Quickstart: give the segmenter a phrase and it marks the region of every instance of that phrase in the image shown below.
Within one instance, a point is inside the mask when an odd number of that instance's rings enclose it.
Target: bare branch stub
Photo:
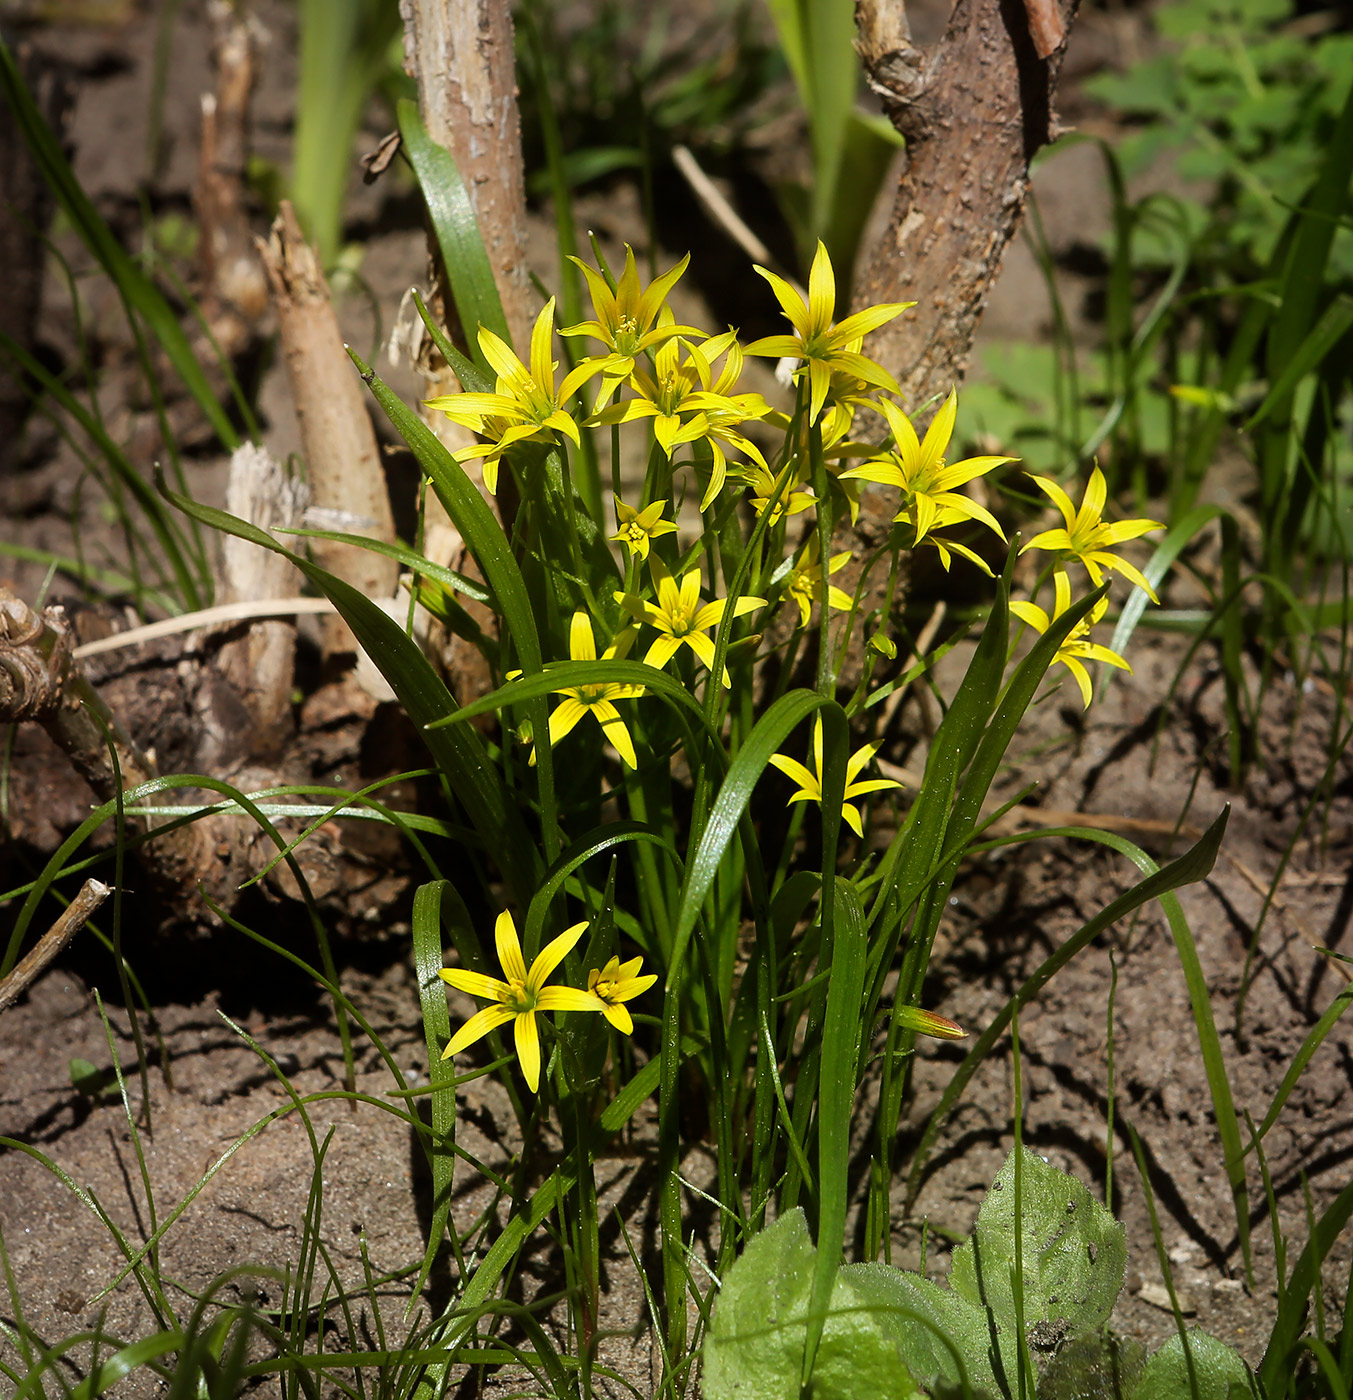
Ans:
[[[316,515],[328,528],[394,542],[394,526],[381,455],[367,408],[367,397],[345,349],[317,251],[305,240],[291,204],[283,200],[268,241],[258,246],[273,294],[290,383],[300,425]],[[381,599],[395,594],[398,563],[372,551],[328,540],[315,540],[311,553],[319,564],[371,597]],[[344,622],[327,618],[324,629],[326,653],[352,651],[357,643]]]
[[[910,411],[961,381],[987,297],[1024,208],[1030,158],[1057,133],[1052,99],[1064,49],[1039,57],[1052,36],[1066,34],[1080,0],[1041,0],[1027,7],[1023,0],[957,0],[942,41],[928,52],[913,46],[901,0],[858,0],[859,45],[867,77],[895,126],[907,139],[908,160],[896,187],[888,228],[857,280],[855,305],[914,300],[918,305],[870,338],[871,353],[895,373]],[[1031,10],[1038,10],[1037,37],[1031,30]]]

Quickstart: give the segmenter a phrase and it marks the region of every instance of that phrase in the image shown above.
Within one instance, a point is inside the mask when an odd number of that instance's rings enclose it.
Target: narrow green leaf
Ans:
[[[157,494],[109,435],[100,421],[37,359],[1,330],[0,348],[56,402],[82,429],[117,480],[130,494],[142,510],[172,572],[185,610],[197,610],[204,606],[207,594],[195,576],[186,557],[186,544]]]
[[[1165,535],[1157,544],[1143,572],[1148,581],[1157,589],[1181,552],[1210,522],[1227,513],[1220,506],[1208,505],[1193,508],[1171,524]],[[1150,600],[1143,590],[1134,587],[1122,609],[1110,643],[1110,650],[1123,654]],[[1104,668],[1107,672],[1100,685],[1101,699],[1115,675],[1115,668]]]
[[[504,532],[476,486],[423,420],[405,404],[351,349],[350,355],[376,399],[419,462],[468,547],[474,555],[493,594],[526,673],[539,670],[542,659],[540,643],[525,584]]]
[[[445,1234],[450,1210],[455,1158],[454,1150],[456,1118],[454,1064],[441,1056],[451,1034],[444,984],[438,974],[443,964],[441,911],[443,899],[449,895],[459,908],[454,911],[468,924],[468,914],[448,881],[432,881],[416,889],[411,919],[413,950],[428,1058],[428,1075],[434,1089],[431,1108],[432,1139],[427,1149],[433,1184],[432,1215],[423,1263],[406,1309],[406,1321],[415,1310]]]
[[[479,347],[476,332],[482,325],[512,345],[493,271],[466,187],[452,154],[428,136],[415,102],[401,98],[396,107],[403,145],[418,179],[438,243],[458,315],[476,363],[486,375],[491,370]]]
[[[420,293],[414,289],[414,302],[425,328],[432,338],[435,345],[455,374],[463,390],[474,392],[489,392],[494,389],[495,379],[462,354],[433,319]]]
[[[1076,827],[1057,832],[1022,833],[992,844],[990,848],[1058,835],[1073,836],[1101,843],[1129,857],[1148,876],[1111,903],[1060,946],[1021,986],[980,1036],[954,1074],[932,1115],[918,1146],[908,1175],[908,1198],[914,1200],[929,1153],[948,1114],[1009,1023],[1014,1012],[1027,1004],[1061,967],[1120,918],[1153,899],[1159,898],[1179,942],[1178,925],[1184,924],[1184,917],[1173,890],[1205,878],[1214,865],[1229,815],[1227,807],[1193,847],[1162,869],[1138,848],[1113,833]],[[1235,1133],[1235,1114],[1230,1105],[1229,1085],[1221,1095]],[[1223,1104],[1213,1098],[1220,1127]]]
[[[848,1207],[850,1134],[857,1080],[863,997],[868,944],[864,910],[857,892],[850,883],[836,876],[836,914],[822,1039],[818,1123],[818,1213],[817,1254],[810,1295],[802,1381],[808,1386],[842,1256]]]
[[[1263,1120],[1244,1150],[1246,1155],[1258,1145],[1274,1124],[1313,1056],[1343,1014],[1353,1002],[1353,984],[1345,987],[1334,999],[1308,1034],[1290,1064]]]
[[[1342,1190],[1320,1218],[1317,1226],[1303,1248],[1282,1293],[1278,1314],[1266,1349],[1257,1371],[1260,1394],[1269,1397],[1287,1396],[1294,1363],[1294,1352],[1300,1343],[1307,1317],[1308,1300],[1315,1284],[1316,1273],[1353,1215],[1353,1181]]]
[[[473,600],[494,608],[493,596],[477,582],[445,566],[438,564],[401,543],[389,543],[374,538],[337,531],[307,528],[281,528],[278,533],[299,537],[323,539],[352,545],[396,560],[417,574],[437,581]]]
[[[45,121],[22,80],[8,45],[0,40],[0,89],[15,116],[21,135],[48,184],[88,249],[112,280],[129,316],[139,316],[149,328],[227,451],[239,445],[238,436],[210,386],[177,317],[164,298],[119,243],[84,192],[57,139]]]
[[[1300,381],[1319,367],[1329,353],[1342,339],[1353,322],[1353,297],[1340,292],[1327,304],[1316,322],[1303,337],[1259,406],[1242,427],[1241,432],[1250,432],[1265,422],[1278,405],[1289,400]]]
[[[594,856],[626,842],[641,841],[657,846],[668,855],[679,873],[683,866],[674,846],[660,834],[635,822],[615,822],[598,827],[560,853],[545,876],[528,909],[523,931],[523,948],[530,950],[541,947],[544,924],[551,903],[572,874],[583,864]]]
[[[476,733],[471,728],[435,729],[429,726],[456,709],[456,701],[414,642],[387,613],[363,593],[278,544],[268,533],[224,511],[198,504],[169,490],[161,479],[160,492],[178,508],[208,526],[249,541],[287,557],[318,589],[331,599],[361,645],[392,686],[411,721],[425,732],[425,741],[476,829],[501,865],[516,899],[527,904],[538,883],[539,855],[496,769],[490,764]]]
[[[722,782],[696,852],[689,860],[680,898],[668,975],[668,987],[679,969],[701,908],[712,886],[719,865],[750,800],[753,789],[773,755],[799,723],[830,702],[814,692],[796,689],[778,699],[753,727]]]

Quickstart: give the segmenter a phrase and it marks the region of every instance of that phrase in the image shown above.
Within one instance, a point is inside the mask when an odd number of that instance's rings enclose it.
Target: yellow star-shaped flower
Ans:
[[[762,454],[737,428],[743,422],[765,416],[771,410],[760,394],[729,394],[740,372],[743,355],[732,330],[695,347],[681,341],[668,341],[655,351],[652,373],[637,366],[629,379],[636,396],[609,406],[589,418],[589,426],[612,425],[650,419],[656,443],[669,458],[678,445],[705,440],[713,459],[712,477],[700,503],[703,512],[721,489],[728,469],[723,444],[727,444],[764,466]],[[713,375],[712,362],[725,353],[728,359],[716,380]]]
[[[823,776],[823,730],[820,714],[814,721],[813,741],[814,773],[797,760],[782,754],[771,755],[770,762],[801,786],[790,798],[789,802],[806,801],[821,803]],[[857,781],[859,774],[872,759],[879,746],[877,742],[864,745],[848,758],[842,815],[857,835],[863,836],[862,820],[859,810],[848,800],[873,792],[902,786],[894,780],[880,779]]]
[[[485,486],[495,494],[500,461],[503,453],[520,441],[549,441],[552,433],[561,433],[578,445],[581,440],[576,422],[562,406],[596,369],[586,362],[568,373],[556,394],[554,384],[556,364],[551,355],[555,301],[551,297],[536,319],[531,338],[529,371],[500,337],[481,325],[478,335],[479,346],[497,376],[494,392],[446,395],[427,400],[425,406],[445,413],[448,418],[492,440],[461,449],[452,455],[461,463],[482,456]]]
[[[499,1027],[513,1021],[515,1046],[522,1073],[532,1092],[538,1092],[541,1064],[540,1041],[536,1013],[565,1010],[606,1011],[606,1003],[592,993],[565,986],[546,986],[546,981],[579,940],[587,922],[572,925],[542,949],[527,970],[511,913],[504,911],[497,917],[495,940],[504,980],[462,969],[441,968],[438,975],[449,984],[476,997],[490,1000],[493,1004],[478,1011],[460,1027],[443,1051],[442,1059],[450,1058]]]
[[[802,627],[809,624],[813,607],[820,597],[822,577],[819,540],[815,533],[810,536],[786,582],[786,600],[795,603],[799,609]],[[852,597],[836,586],[829,584],[828,593],[829,606],[841,610],[849,610],[852,605]],[[849,550],[830,557],[829,576],[836,573],[848,563],[851,557]]]
[[[778,358],[791,357],[803,361],[809,377],[809,422],[815,422],[830,391],[833,372],[848,375],[864,384],[901,394],[892,375],[858,350],[861,339],[916,303],[882,304],[866,308],[834,324],[836,293],[834,274],[825,245],[819,240],[810,272],[807,304],[791,284],[761,266],[754,268],[769,284],[796,334],[765,337],[746,346],[745,354]]]
[[[1090,641],[1091,628],[1102,619],[1107,608],[1107,599],[1102,599],[1081,622],[1076,625],[1060,646],[1053,661],[1065,665],[1075,678],[1087,710],[1092,698],[1092,684],[1084,661],[1099,661],[1131,673],[1131,667],[1124,658],[1109,648]],[[1045,633],[1052,622],[1063,615],[1072,602],[1069,578],[1060,568],[1054,575],[1055,598],[1053,615],[1050,620],[1044,609],[1028,601],[1011,601],[1010,611],[1041,634]]]
[[[791,462],[774,475],[766,465],[740,467],[735,474],[753,492],[751,504],[758,517],[764,513],[787,475],[793,472],[795,465]],[[774,526],[783,518],[797,514],[817,504],[816,498],[811,489],[792,481],[771,509],[770,525]]]
[[[653,603],[632,594],[616,591],[615,598],[637,621],[653,626],[660,634],[650,647],[644,659],[647,664],[661,668],[685,645],[708,668],[712,668],[715,658],[714,642],[706,633],[721,622],[728,603],[727,599],[716,599],[704,605],[700,604],[700,572],[698,568],[687,571],[678,582],[657,555],[650,557],[649,566],[657,601]],[[734,617],[742,616],[766,604],[764,598],[743,596],[736,601]],[[723,686],[730,687],[731,679],[725,666],[722,677]]]
[[[643,697],[646,691],[642,685],[608,683],[595,683],[580,686],[562,687],[552,693],[566,697],[550,716],[549,732],[551,747],[557,744],[589,713],[595,717],[607,738],[630,768],[637,768],[637,761],[631,736],[613,701]],[[591,622],[586,612],[577,611],[572,618],[570,632],[570,659],[575,660],[596,661],[595,639]],[[628,653],[634,634],[634,628],[627,628],[612,646],[605,650],[602,659],[618,659]],[[533,749],[531,763],[536,762]]]
[[[1097,465],[1093,470],[1078,511],[1059,483],[1040,476],[1032,476],[1033,481],[1054,503],[1063,516],[1066,527],[1042,532],[1029,541],[1020,552],[1035,548],[1067,552],[1081,562],[1095,587],[1102,583],[1104,570],[1117,572],[1144,590],[1153,602],[1160,603],[1157,595],[1146,578],[1135,566],[1112,551],[1115,546],[1164,527],[1163,523],[1142,518],[1109,524],[1101,519],[1107,496],[1105,478]]]
[[[998,522],[984,507],[954,489],[1013,459],[996,456],[981,456],[946,465],[944,455],[953,432],[957,405],[956,392],[952,391],[929,425],[924,440],[920,439],[906,414],[886,399],[879,404],[889,424],[895,445],[890,452],[841,473],[841,479],[861,479],[896,487],[903,493],[897,519],[911,522],[918,546],[937,525],[967,518],[985,524],[1003,540],[1005,536]]]
[[[661,500],[653,502],[638,512],[627,505],[617,496],[615,500],[618,529],[610,538],[626,545],[632,557],[643,559],[648,557],[652,539],[675,532],[678,528],[674,523],[661,519],[667,502]]]
[[[623,1004],[642,994],[659,980],[655,974],[637,975],[642,964],[642,957],[636,957],[622,964],[617,956],[612,956],[602,969],[590,969],[588,976],[588,990],[604,1003],[604,1014],[609,1023],[626,1035],[633,1034],[633,1022],[629,1012]]]
[[[653,280],[647,289],[641,290],[633,249],[626,244],[625,266],[613,292],[603,276],[576,257],[570,257],[587,279],[596,319],[561,329],[561,336],[587,335],[603,342],[612,354],[592,363],[594,372],[603,372],[603,385],[595,407],[600,408],[633,371],[637,357],[677,336],[700,338],[706,333],[694,327],[677,324],[670,318],[658,326],[653,326],[667,297],[688,266],[690,258],[687,253],[678,264]]]

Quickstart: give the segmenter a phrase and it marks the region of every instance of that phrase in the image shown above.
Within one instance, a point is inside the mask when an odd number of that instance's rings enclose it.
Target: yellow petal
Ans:
[[[582,921],[569,927],[543,948],[533,961],[530,973],[526,980],[529,989],[538,993],[553,972],[577,943],[587,926],[587,921]]]
[[[551,353],[555,299],[550,297],[537,317],[532,330],[530,352],[531,376],[538,390],[552,396],[554,385],[554,364]]]
[[[596,660],[595,639],[591,622],[586,612],[580,610],[575,612],[571,621],[570,636],[570,657],[574,660]]]
[[[441,968],[438,973],[439,977],[453,987],[475,996],[500,1002],[509,990],[506,984],[498,979],[468,969],[458,968]]]
[[[526,1012],[515,1017],[514,1036],[518,1060],[527,1084],[533,1093],[538,1091],[541,1061],[539,1034],[534,1012]]]
[[[500,1003],[480,1010],[459,1028],[442,1053],[442,1059],[448,1059],[514,1018],[514,1011]]]
[[[819,239],[809,276],[808,319],[809,327],[807,338],[819,336],[829,328],[834,314],[836,292],[833,269],[825,244]]]
[[[526,969],[518,935],[510,912],[503,910],[498,917],[495,926],[495,940],[499,961],[509,982],[526,980]]]

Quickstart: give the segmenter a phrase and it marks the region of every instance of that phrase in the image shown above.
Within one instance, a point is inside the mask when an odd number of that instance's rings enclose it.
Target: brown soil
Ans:
[[[999,791],[1007,797],[1036,779],[1038,808],[1098,816],[1161,860],[1231,801],[1227,840],[1212,878],[1180,895],[1208,982],[1237,1107],[1262,1118],[1296,1048],[1344,979],[1310,944],[1340,948],[1352,909],[1353,775],[1341,754],[1325,801],[1305,820],[1326,768],[1337,705],[1327,687],[1276,678],[1264,699],[1257,770],[1242,793],[1228,790],[1220,677],[1209,652],[1192,661],[1163,717],[1160,708],[1183,658],[1177,641],[1141,630],[1131,648],[1134,676],[1118,678],[1085,720],[1067,686],[1035,707]],[[1142,1135],[1174,1280],[1201,1325],[1257,1361],[1273,1315],[1275,1280],[1271,1230],[1253,1165],[1255,1286],[1248,1285],[1185,987],[1166,921],[1154,906],[1112,930],[1059,974],[1021,1018],[1027,1141],[1099,1190],[1104,1184],[1110,948],[1116,960],[1114,1206],[1127,1223],[1131,1272],[1115,1324],[1155,1345],[1175,1329],[1171,1315],[1151,1302],[1161,1282],[1141,1183],[1121,1131],[1126,1121]],[[342,1088],[343,1066],[330,1006],[308,981],[223,930],[200,942],[153,940],[151,908],[129,892],[123,934],[152,998],[149,1124],[137,1107],[156,1220],[163,1222],[221,1157],[232,1153],[164,1236],[163,1274],[191,1293],[234,1266],[293,1264],[315,1165],[312,1138],[296,1113],[279,1117],[234,1151],[242,1136],[286,1104],[268,1055],[303,1094]],[[110,959],[87,937],[0,1021],[0,1134],[49,1156],[138,1247],[153,1227],[127,1116],[116,1097],[73,1088],[69,1060],[121,1066],[137,1106],[136,1051]],[[964,869],[936,952],[927,1004],[979,1030],[1048,953],[1138,876],[1104,847],[1056,839],[987,854]],[[0,1149],[0,1223],[29,1328],[53,1343],[97,1321],[127,1339],[157,1330],[146,1301],[129,1282],[100,1297],[125,1262],[103,1222],[32,1155]],[[373,1106],[326,1101],[309,1108],[315,1138],[334,1132],[323,1166],[323,1237],[344,1286],[360,1287],[364,1252],[376,1277],[417,1262],[431,1194],[421,1149],[407,1122]],[[110,26],[35,30],[34,39],[81,72],[72,127],[77,172],[118,229],[135,238],[153,21],[128,2]],[[408,949],[407,882],[389,851],[371,857],[395,885],[337,891],[345,989],[382,1038],[412,1086],[426,1080],[426,1054]],[[1351,1033],[1339,1027],[1315,1058],[1265,1144],[1290,1260],[1306,1233],[1303,1175],[1319,1210],[1345,1183],[1353,1144]],[[632,1265],[616,1209],[650,1275],[657,1231],[642,1113],[621,1155],[599,1161],[605,1264],[597,1360],[649,1395],[656,1371],[641,1274]],[[1003,1049],[979,1072],[946,1128],[909,1221],[898,1185],[894,1262],[917,1263],[919,1220],[964,1233],[1011,1142],[1011,1059]],[[76,513],[89,540],[104,541],[93,492],[77,493],[80,464],[49,430],[32,424],[22,467],[0,483],[8,534],[31,546],[67,550]],[[379,186],[356,195],[368,277],[387,332],[404,286],[423,266],[422,235],[404,192]],[[10,804],[26,860],[50,852],[90,800],[27,733],[20,738]],[[169,71],[170,163],[156,188],[160,211],[186,212],[198,96],[208,86],[201,8],[185,2]],[[301,774],[349,784],[418,760],[371,747],[389,725],[311,702]],[[256,6],[271,32],[257,114],[260,154],[284,161],[294,70],[294,10],[279,1]],[[459,1144],[493,1169],[505,1169],[519,1144],[502,1089],[485,1079],[459,1095]],[[1092,174],[1075,163],[1051,162],[1044,178],[1043,211],[1055,249],[1095,236]],[[1014,251],[986,329],[992,337],[1026,336],[1046,318],[1032,265]],[[906,1123],[923,1125],[963,1048],[926,1043]],[[282,379],[271,371],[260,392],[269,444],[279,456],[298,445]],[[519,1299],[559,1287],[559,1253],[542,1233],[512,1286]],[[611,238],[638,228],[637,199],[624,186],[591,204],[583,218]],[[1234,1004],[1261,907],[1292,841],[1296,842],[1259,941],[1242,1037],[1234,1029]],[[58,358],[74,353],[65,288],[47,279],[42,335]],[[143,407],[119,399],[113,355],[108,396],[147,465],[156,450]],[[392,1106],[390,1071],[367,1043],[359,1044],[357,1088]],[[374,1346],[375,1318],[356,1301],[356,1335],[331,1308],[332,1348]],[[454,1216],[463,1229],[490,1203],[482,1178],[459,1172]],[[204,447],[188,463],[193,491],[219,501],[223,464]],[[264,1276],[236,1278],[226,1295],[278,1307],[279,1283]],[[402,1335],[406,1282],[382,1287],[380,1309],[393,1346]],[[344,301],[345,334],[365,349],[377,334],[367,302]],[[1114,41],[1111,27],[1089,19],[1078,33],[1087,66]],[[253,909],[270,926],[301,923],[275,890]],[[91,322],[116,344],[113,309],[90,282]],[[7,559],[2,571],[31,599],[42,571]],[[711,1180],[709,1151],[694,1150],[684,1172],[696,1187]],[[1326,1284],[1339,1297],[1350,1251],[1340,1242]],[[181,733],[186,701],[156,711],[167,734]],[[550,267],[549,224],[535,225],[534,264]],[[957,684],[957,651],[940,677],[946,690]],[[417,386],[407,373],[395,385],[411,399]],[[6,885],[29,877],[7,860]],[[127,1393],[151,1393],[143,1372]],[[945,1267],[931,1235],[930,1268]],[[4,1342],[0,1363],[22,1365]],[[891,757],[919,767],[921,751]]]

